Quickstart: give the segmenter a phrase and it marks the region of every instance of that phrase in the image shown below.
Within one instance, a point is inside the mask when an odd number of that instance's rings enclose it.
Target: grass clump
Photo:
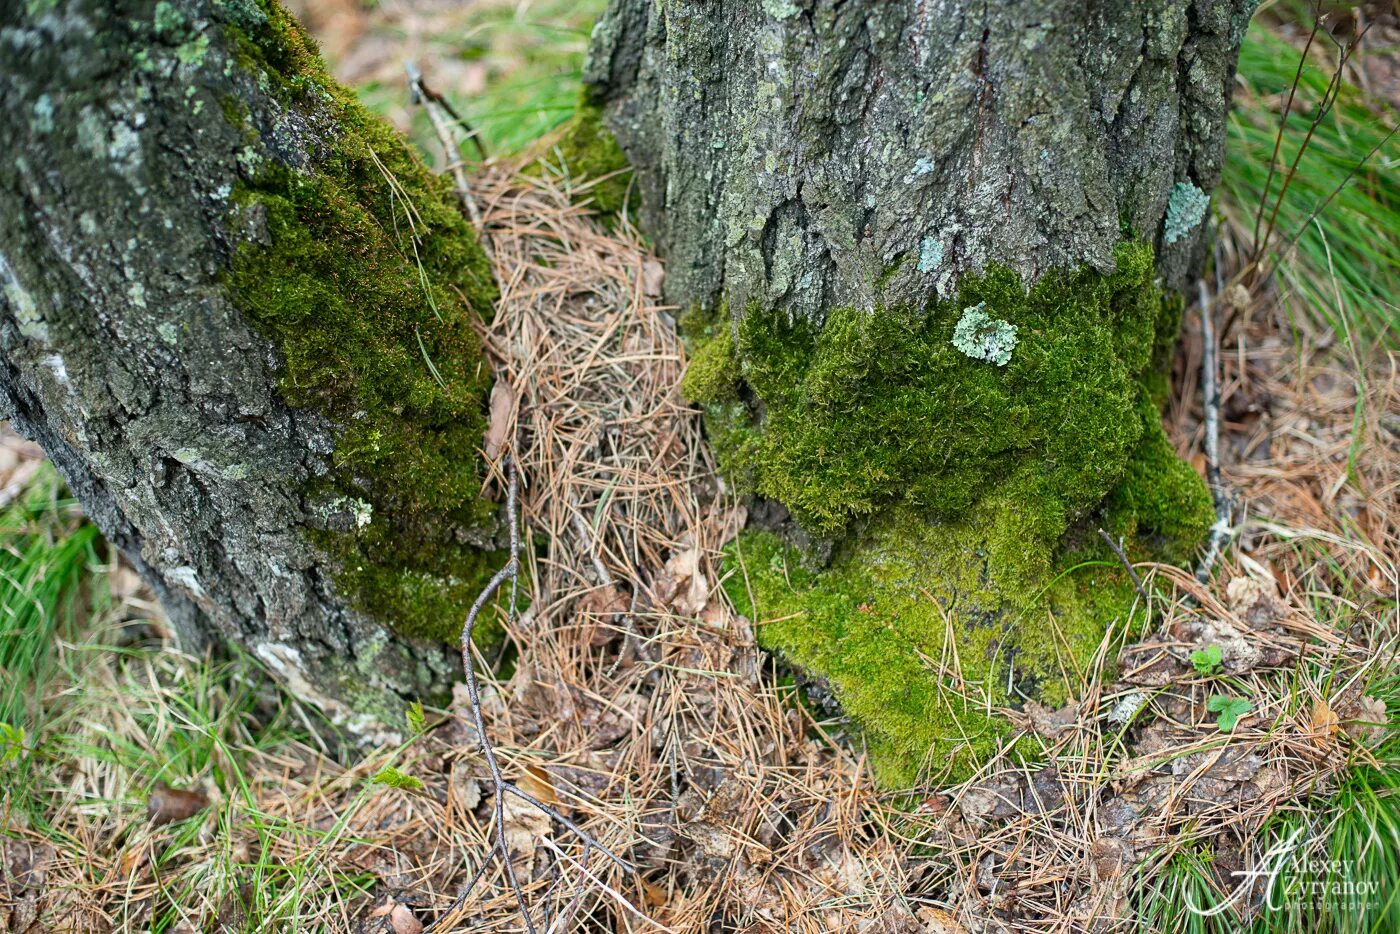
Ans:
[[[491,553],[495,508],[479,496],[482,476],[475,454],[485,430],[483,402],[490,378],[472,322],[489,312],[495,293],[486,258],[454,203],[447,181],[429,172],[405,141],[327,76],[309,39],[276,5],[267,4],[263,24],[234,32],[245,64],[308,109],[329,111],[333,149],[302,172],[268,160],[235,194],[234,229],[246,232],[226,280],[234,302],[281,353],[280,391],[287,404],[323,414],[336,433],[331,472],[306,491],[319,527],[311,537],[338,561],[337,585],[356,607],[409,636],[454,641],[466,609],[502,558]],[[262,135],[245,114],[240,129]]]
[[[635,212],[637,196],[633,192],[631,166],[613,135],[605,126],[601,107],[583,96],[574,114],[551,143],[543,149],[540,161],[543,167],[553,171],[571,187],[586,186],[579,196],[590,200],[595,211],[605,219],[613,218],[629,207]]]
[[[1252,243],[1257,232],[1262,238],[1276,209],[1275,233],[1265,254],[1283,282],[1289,307],[1302,316],[1321,319],[1341,335],[1394,348],[1400,289],[1400,177],[1393,166],[1400,151],[1400,138],[1388,136],[1400,116],[1346,81],[1341,81],[1331,110],[1314,125],[1317,109],[1326,97],[1335,62],[1309,60],[1299,72],[1300,51],[1256,21],[1249,29],[1240,52],[1239,77],[1228,133],[1228,152],[1220,187],[1222,206],[1242,242]],[[1281,109],[1297,75],[1294,109],[1280,133]],[[1332,45],[1319,37],[1314,54]],[[1288,170],[1297,158],[1298,171]]]

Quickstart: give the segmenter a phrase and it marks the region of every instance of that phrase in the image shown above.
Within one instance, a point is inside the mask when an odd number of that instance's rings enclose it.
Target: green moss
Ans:
[[[1102,501],[1145,432],[1139,404],[1158,329],[1169,313],[1153,283],[1152,254],[1147,245],[1128,243],[1118,249],[1118,272],[1108,277],[1089,271],[1049,274],[1027,294],[1014,272],[994,267],[983,277],[967,277],[957,296],[922,309],[835,309],[822,327],[753,308],[739,320],[735,350],[742,378],[764,414],[760,425],[743,412],[758,440],[739,424],[722,425],[716,434],[736,440],[739,449],[721,453],[753,481],[753,491],[784,503],[804,526],[828,536],[840,534],[852,521],[900,504],[952,517],[969,507],[981,491],[1000,484],[1026,460],[1034,462],[1041,488],[1068,521]],[[1016,326],[1018,345],[1005,367],[969,359],[955,348],[952,335],[963,310],[984,303],[989,315]],[[720,332],[698,341],[694,359],[707,368],[727,355],[706,345],[728,339]]]
[[[287,95],[300,95],[306,107],[324,107],[337,130],[331,147],[307,170],[297,171],[265,158],[256,180],[238,187],[231,227],[248,234],[236,251],[227,283],[237,306],[281,353],[280,391],[287,404],[325,415],[335,432],[331,472],[313,482],[305,495],[324,527],[310,534],[340,565],[335,584],[354,605],[406,635],[455,642],[466,610],[501,558],[491,552],[496,508],[478,495],[482,480],[476,453],[485,429],[483,403],[490,378],[472,322],[489,312],[495,293],[487,262],[444,181],[428,171],[398,134],[371,115],[327,76],[308,38],[276,5],[265,4],[266,22],[237,37],[243,60]],[[224,103],[225,116],[246,131],[249,118],[243,108]]]
[[[721,320],[707,339],[695,342],[696,350],[689,362],[681,384],[682,394],[689,400],[703,404],[721,404],[737,402],[740,375],[732,332],[727,321]]]
[[[580,102],[573,116],[564,124],[555,140],[546,150],[542,158],[552,166],[563,169],[573,184],[600,179],[589,186],[584,197],[591,199],[593,208],[604,217],[616,215],[626,207],[635,212],[638,205],[638,195],[632,183],[633,176],[627,159],[613,135],[605,126],[601,107],[584,97]]]
[[[755,618],[761,644],[829,680],[845,709],[863,728],[882,779],[901,785],[925,770],[958,777],[986,758],[1010,728],[994,710],[1034,698],[1052,704],[1064,701],[1087,672],[1109,623],[1126,618],[1135,594],[1116,558],[1094,531],[1101,524],[1126,537],[1134,554],[1178,560],[1188,557],[1212,519],[1203,482],[1170,450],[1154,401],[1180,314],[1180,303],[1164,299],[1155,284],[1152,252],[1144,243],[1120,245],[1113,276],[1086,270],[1049,275],[1027,292],[1014,274],[1000,267],[964,280],[957,295],[920,309],[834,310],[821,328],[750,308],[731,339],[728,323],[687,316],[695,351],[686,392],[704,404],[711,440],[735,484],[785,504],[801,526],[836,542],[830,567],[814,571],[770,532],[747,533],[730,554],[739,569],[727,583],[740,609]],[[1017,342],[1005,365],[970,358],[954,347],[953,330],[966,309],[978,306],[1016,328]]]

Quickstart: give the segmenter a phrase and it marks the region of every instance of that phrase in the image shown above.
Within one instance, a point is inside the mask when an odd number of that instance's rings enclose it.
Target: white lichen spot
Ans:
[[[43,358],[43,362],[53,375],[56,382],[63,387],[68,387],[70,383],[64,359],[60,354],[55,353],[47,355]]]
[[[1191,182],[1179,182],[1174,185],[1169,198],[1164,225],[1164,234],[1163,239],[1166,244],[1172,244],[1184,238],[1202,222],[1208,209],[1210,197]]]
[[[797,15],[799,8],[792,0],[763,0],[763,9],[766,14],[777,19],[785,19]]]
[[[47,344],[48,336],[46,325],[39,311],[34,297],[18,280],[4,255],[0,253],[0,288],[12,310],[21,336]]]
[[[903,177],[903,183],[907,185],[912,183],[919,178],[933,172],[935,168],[934,163],[927,157],[920,157],[908,173]]]
[[[179,328],[172,322],[161,322],[157,327],[157,331],[162,340],[166,343],[172,345],[176,343],[179,335]]]
[[[205,591],[198,579],[197,572],[192,566],[183,565],[171,569],[165,572],[164,576],[169,583],[186,590],[196,598],[201,600],[206,596]]]
[[[965,308],[955,328],[952,342],[959,351],[971,358],[990,362],[998,366],[1006,366],[1018,341],[1016,326],[1000,319],[992,318],[985,310],[986,302]]]
[[[34,130],[40,134],[46,134],[52,131],[54,127],[53,119],[54,109],[52,98],[47,94],[43,94],[35,102],[33,106],[34,120]]]
[[[371,524],[373,520],[373,507],[371,503],[356,498],[346,497],[339,497],[320,507],[319,511],[322,517],[328,519],[348,512],[358,530]]]
[[[126,292],[129,299],[133,305],[139,308],[147,308],[147,303],[145,297],[145,291],[143,283],[137,281],[133,281],[128,284]]]
[[[920,272],[930,272],[937,268],[942,262],[944,255],[944,248],[941,242],[932,236],[925,236],[922,240],[920,246],[920,253],[917,267]]]
[[[1137,714],[1148,702],[1147,694],[1140,692],[1132,692],[1121,698],[1108,715],[1109,722],[1118,725],[1125,725],[1132,721]]]

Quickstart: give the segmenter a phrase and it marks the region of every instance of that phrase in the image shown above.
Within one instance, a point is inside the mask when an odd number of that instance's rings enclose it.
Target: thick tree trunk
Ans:
[[[935,2],[931,0],[615,0],[596,28],[586,75],[592,102],[637,170],[644,222],[667,258],[668,299],[692,310],[684,323],[695,353],[683,389],[703,407],[720,462],[740,489],[757,495],[782,537],[751,530],[735,548],[731,590],[767,645],[830,682],[839,701],[864,727],[882,773],[903,782],[925,768],[963,768],[993,750],[1007,723],[989,711],[1029,700],[1064,701],[1096,660],[1106,626],[1127,613],[1134,595],[1095,527],[1123,536],[1135,555],[1187,559],[1212,515],[1203,484],[1173,453],[1158,419],[1184,284],[1205,257],[1209,194],[1220,174],[1234,63],[1254,0]]]
[[[1200,227],[1164,242],[1163,221],[1176,182],[1210,193],[1219,179],[1235,60],[1255,0],[1160,0],[1138,3],[1038,0],[1012,3],[753,0],[738,2],[615,0],[596,28],[586,77],[639,176],[646,222],[669,259],[667,286],[677,302],[756,303],[818,320],[833,306],[893,304],[951,292],[962,275],[1002,262],[1031,283],[1051,268],[1113,269],[1113,249],[1127,232],[1154,243],[1166,282],[1178,288],[1199,256]]]
[[[485,260],[447,193],[391,131],[375,122],[326,76],[309,41],[275,4],[261,0],[34,0],[3,5],[0,36],[0,405],[18,428],[42,444],[98,526],[155,587],[183,643],[196,648],[213,633],[247,647],[294,688],[365,738],[402,721],[402,702],[442,689],[457,668],[448,648],[493,547],[494,509],[478,499],[483,366],[471,320],[493,294]]]

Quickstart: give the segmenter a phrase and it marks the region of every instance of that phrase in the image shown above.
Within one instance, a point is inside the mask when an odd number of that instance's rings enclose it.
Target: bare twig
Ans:
[[[512,453],[506,452],[504,464],[508,478],[507,515],[510,531],[510,557],[506,564],[491,578],[468,612],[461,636],[461,655],[468,691],[469,702],[479,747],[490,772],[494,792],[493,809],[495,839],[480,868],[469,884],[456,899],[449,914],[464,904],[492,858],[499,858],[527,931],[537,934],[523,891],[515,872],[507,842],[504,806],[508,794],[523,800],[574,834],[584,845],[584,857],[595,849],[627,872],[633,871],[630,864],[614,853],[557,810],[524,791],[504,778],[497,755],[486,729],[480,695],[480,688],[472,659],[473,635],[479,615],[486,604],[507,580],[512,582],[507,621],[514,622],[517,609],[520,543],[518,510],[519,484],[517,469]]]
[[[1126,570],[1139,596],[1147,603],[1149,596],[1140,577],[1131,563],[1120,541],[1113,539],[1101,526],[1097,532],[1119,559]]]
[[[442,96],[425,85],[421,72],[413,61],[408,61],[405,66],[409,81],[411,102],[423,106],[433,126],[448,162],[446,169],[453,177],[454,187],[465,212],[476,230],[483,249],[490,255],[490,241],[484,225],[481,213],[469,185],[460,151],[453,134],[452,127],[444,117],[444,112],[453,117],[457,125],[467,126]],[[470,138],[474,140],[484,159],[486,153],[474,131],[467,127]]]
[[[1201,582],[1207,580],[1214,564],[1231,534],[1230,504],[1221,479],[1219,449],[1219,422],[1220,392],[1217,375],[1217,359],[1212,306],[1206,283],[1203,279],[1198,281],[1203,348],[1202,372],[1201,376],[1204,418],[1204,443],[1207,465],[1207,477],[1216,511],[1216,521],[1212,524],[1206,551],[1196,571],[1196,579]]]

